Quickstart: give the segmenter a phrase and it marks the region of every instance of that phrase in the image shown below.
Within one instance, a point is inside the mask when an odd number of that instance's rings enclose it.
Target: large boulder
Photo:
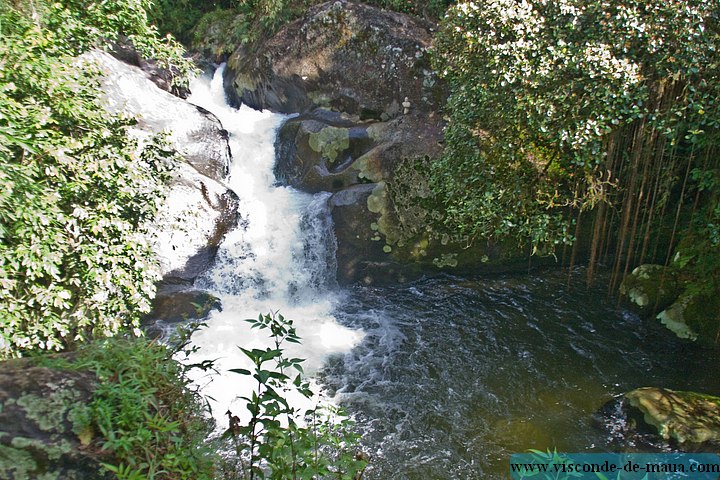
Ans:
[[[310,193],[325,191],[334,193],[329,200],[337,241],[338,282],[388,283],[403,281],[426,271],[436,271],[445,267],[475,269],[480,266],[488,272],[515,268],[514,259],[506,254],[517,250],[490,243],[477,243],[469,247],[466,239],[456,240],[434,234],[428,227],[430,211],[423,207],[422,200],[431,194],[425,178],[420,171],[441,154],[444,123],[439,114],[410,112],[388,121],[363,121],[355,116],[319,108],[286,121],[280,129],[276,144],[277,158],[275,174],[281,182]],[[527,269],[527,259],[523,257],[522,266]]]
[[[616,399],[610,401],[596,414],[595,419],[601,426],[624,439],[647,445],[655,443],[650,435],[667,444],[689,451],[716,451],[720,446],[720,397],[693,392],[679,391],[655,387],[642,387],[625,393]]]
[[[404,163],[420,157],[437,157],[441,151],[443,121],[436,113],[422,114],[414,112],[383,122],[361,120],[356,116],[320,109],[289,119],[280,129],[276,144],[277,157],[275,174],[280,181],[303,191],[314,193],[325,191],[334,193],[329,200],[337,241],[338,280],[343,284],[361,280],[368,283],[374,283],[381,279],[385,281],[401,281],[417,270],[417,265],[407,261],[411,251],[421,251],[414,245],[399,245],[405,218],[399,218],[391,193],[398,170]]]
[[[230,156],[227,134],[217,118],[208,112],[158,88],[138,67],[124,63],[104,52],[94,51],[82,56],[84,60],[99,66],[103,74],[102,86],[106,108],[110,112],[128,114],[138,119],[133,131],[142,143],[151,135],[167,131],[169,144],[183,158],[174,165],[166,201],[161,207],[153,226],[156,233],[155,249],[159,257],[163,277],[166,282],[190,282],[209,266],[225,233],[236,226],[237,196],[221,183],[229,170]]]
[[[102,479],[112,477],[104,473],[100,463],[107,460],[98,449],[90,447],[94,432],[85,429],[83,419],[78,416],[77,405],[87,405],[92,399],[96,384],[96,377],[88,372],[59,370],[32,365],[28,359],[5,361],[0,370],[0,478],[11,480],[44,479]]]
[[[432,24],[404,14],[385,11],[367,5],[339,0],[320,4],[310,9],[306,15],[282,28],[276,35],[250,50],[242,45],[230,56],[225,74],[225,85],[230,99],[258,109],[268,108],[283,113],[303,112],[317,106],[327,107],[366,118],[388,119],[404,111],[403,103],[407,97],[411,110],[424,112],[433,111],[442,105],[444,93],[430,67],[427,52],[432,40]]]

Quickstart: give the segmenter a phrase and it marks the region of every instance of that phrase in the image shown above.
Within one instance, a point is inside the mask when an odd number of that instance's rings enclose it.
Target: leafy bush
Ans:
[[[134,120],[108,115],[100,106],[97,74],[90,65],[81,65],[75,56],[91,46],[101,45],[122,33],[132,37],[145,52],[165,52],[167,63],[186,65],[167,44],[146,36],[154,32],[144,22],[143,2],[69,2],[48,4],[36,2],[38,16],[32,16],[5,3],[0,4],[0,175],[4,187],[0,195],[0,357],[17,356],[28,350],[61,350],[94,336],[110,336],[123,329],[137,327],[140,315],[149,310],[159,272],[147,237],[146,224],[152,218],[162,193],[163,175],[167,168],[163,159],[171,154],[159,138],[141,148],[126,132]]]
[[[649,243],[659,236],[650,234],[670,200],[691,205],[690,185],[681,186],[692,166],[707,170],[715,167],[720,120],[717,52],[718,46],[718,2],[683,0],[650,3],[638,0],[588,1],[562,0],[543,1],[482,0],[461,2],[449,10],[437,39],[435,65],[453,90],[447,108],[450,119],[446,137],[448,147],[442,160],[432,165],[431,184],[448,210],[443,222],[450,232],[485,238],[508,235],[542,247],[572,240],[569,230],[572,218],[587,210],[598,210],[592,250],[605,239],[606,231],[616,241],[617,267],[621,269],[620,256],[642,261],[653,250]]]
[[[83,344],[71,361],[59,358],[41,357],[37,361],[51,368],[73,369],[94,372],[98,382],[90,404],[75,405],[73,414],[78,423],[75,427],[86,442],[98,447],[105,468],[120,480],[172,479],[213,480],[219,457],[208,440],[214,425],[207,415],[205,404],[190,383],[186,373],[196,366],[186,366],[173,359],[173,355],[186,348],[187,343],[183,341],[174,350],[141,338],[116,338]]]
[[[253,328],[268,329],[275,344],[273,348],[247,350],[241,349],[254,365],[254,370],[236,369],[230,371],[256,379],[256,387],[249,397],[243,397],[251,419],[245,425],[228,410],[230,425],[224,436],[230,439],[235,450],[235,457],[230,461],[237,466],[228,476],[245,480],[262,479],[286,480],[291,479],[332,478],[347,480],[359,480],[367,463],[361,455],[356,455],[352,450],[356,445],[358,437],[350,430],[351,422],[340,410],[329,407],[318,407],[302,412],[288,402],[288,392],[295,390],[307,398],[314,396],[308,384],[303,378],[302,359],[284,357],[283,344],[301,342],[291,321],[281,315],[273,313],[259,316],[257,320],[248,320]]]

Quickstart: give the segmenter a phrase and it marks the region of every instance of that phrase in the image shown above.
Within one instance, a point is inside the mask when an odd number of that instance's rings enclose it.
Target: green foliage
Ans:
[[[123,480],[178,479],[197,480],[214,478],[216,455],[207,441],[213,426],[205,414],[205,407],[198,395],[191,387],[187,375],[190,368],[173,359],[173,355],[188,345],[182,341],[178,348],[172,350],[141,338],[115,338],[87,344],[79,350],[76,359],[69,363],[52,360],[41,360],[46,364],[57,367],[93,371],[98,379],[98,384],[90,404],[77,406],[77,418],[82,419],[79,430],[94,432],[94,439],[108,459],[104,466],[118,478]]]
[[[173,76],[173,86],[186,86],[194,67],[191,61],[183,57],[185,49],[170,36],[160,37],[157,28],[148,22],[148,13],[154,5],[154,0],[122,0],[110,2],[104,1],[100,2],[85,0],[64,0],[60,2],[38,2],[40,17],[37,26],[47,32],[55,47],[61,48],[64,55],[76,55],[92,48],[106,48],[122,38],[128,38],[143,57],[156,60],[159,66],[169,71]]]
[[[146,225],[152,219],[163,190],[162,183],[167,167],[164,158],[171,155],[161,138],[152,140],[141,147],[127,133],[134,120],[108,115],[100,105],[97,71],[75,57],[87,48],[115,39],[121,33],[130,37],[146,52],[165,52],[173,65],[185,64],[164,43],[143,35],[152,35],[152,30],[144,22],[143,2],[68,2],[60,3],[34,3],[36,16],[0,2],[0,178],[4,186],[0,194],[0,357],[16,356],[30,350],[61,350],[91,337],[110,336],[123,329],[137,327],[140,315],[149,310],[159,272],[150,248]]]
[[[180,41],[187,45],[192,39],[194,29],[204,15],[222,9],[229,9],[234,6],[235,0],[217,0],[213,1],[199,0],[156,0],[151,3],[148,14],[150,20],[162,34],[171,34]]]
[[[237,0],[236,9],[243,20],[237,28],[240,32],[241,44],[251,44],[269,38],[285,24],[299,17],[312,5],[319,2],[315,0]]]
[[[442,18],[449,6],[456,2],[452,0],[370,0],[364,3],[366,3],[386,9],[413,15],[418,16],[432,20],[436,20]]]
[[[243,21],[243,17],[233,8],[215,10],[204,15],[194,27],[192,34],[192,46],[193,50],[201,52],[206,55],[217,58],[228,57],[240,45],[247,40],[247,31],[248,25]]]
[[[254,365],[254,370],[236,369],[230,370],[244,376],[251,376],[256,382],[256,388],[249,397],[242,397],[250,414],[250,421],[246,425],[228,411],[230,425],[224,436],[231,439],[236,453],[235,461],[240,465],[236,475],[245,480],[262,479],[266,478],[278,480],[332,478],[347,480],[360,479],[366,463],[361,456],[355,456],[351,450],[356,445],[358,437],[350,431],[351,422],[341,411],[328,407],[317,407],[300,413],[288,400],[288,393],[294,391],[309,399],[314,395],[308,383],[303,379],[302,359],[284,357],[283,343],[299,343],[299,338],[291,320],[286,319],[281,315],[272,313],[259,316],[257,320],[248,320],[253,328],[268,329],[275,344],[274,348],[258,349],[241,349]]]
[[[645,200],[651,196],[643,182],[653,172],[671,177],[657,191],[671,192],[673,180],[688,162],[697,164],[701,151],[716,148],[720,123],[718,67],[718,3],[692,0],[652,3],[636,0],[592,1],[558,0],[549,1],[481,0],[462,2],[449,10],[437,39],[435,65],[452,90],[447,109],[450,122],[446,133],[447,149],[443,159],[432,166],[431,184],[447,211],[444,222],[451,232],[481,237],[513,236],[524,242],[547,246],[571,240],[568,230],[569,222],[559,215],[567,210],[590,210],[602,203],[618,206],[643,187]],[[623,230],[633,223],[628,220],[617,229]]]

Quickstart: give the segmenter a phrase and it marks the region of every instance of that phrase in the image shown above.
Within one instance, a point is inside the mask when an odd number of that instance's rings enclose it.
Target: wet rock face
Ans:
[[[142,57],[132,43],[127,37],[121,36],[115,44],[110,52],[113,57],[129,65],[137,67],[143,72],[148,79],[154,83],[157,87],[178,97],[183,99],[187,98],[190,92],[188,88],[179,88],[172,84],[174,76],[178,75],[178,71],[173,71],[160,67],[156,61],[152,59],[146,59]]]
[[[222,311],[221,300],[205,291],[190,289],[192,290],[178,290],[171,288],[164,288],[156,296],[153,302],[153,310],[148,316],[155,320],[161,320],[165,322],[181,322],[193,320],[200,320],[206,318],[212,310],[217,310]]]
[[[638,447],[665,448],[669,447],[690,451],[716,451],[720,446],[720,397],[693,392],[675,391],[669,389],[654,387],[642,387],[626,393],[602,407],[594,416],[595,424],[609,431],[612,437],[622,443]]]
[[[365,5],[338,0],[315,6],[303,17],[281,29],[276,35],[251,52],[241,47],[230,57],[225,75],[225,87],[231,100],[260,109],[268,108],[283,113],[303,112],[318,106],[357,115],[364,119],[387,120],[404,111],[403,102],[407,99],[410,111],[434,111],[444,102],[444,94],[430,68],[427,53],[432,40],[432,25],[419,19],[398,13],[384,11]]]
[[[166,201],[161,207],[152,228],[158,233],[155,247],[161,266],[161,272],[166,283],[190,283],[212,263],[219,245],[225,234],[237,224],[237,196],[221,183],[227,174],[231,158],[228,143],[228,135],[217,118],[210,113],[160,89],[137,67],[122,62],[106,53],[94,51],[82,56],[84,60],[98,65],[104,73],[102,86],[106,108],[112,113],[125,113],[137,118],[138,122],[132,132],[142,142],[153,134],[168,131],[168,143],[182,157],[174,166]]]
[[[388,189],[388,183],[394,179],[397,168],[407,160],[427,156],[432,157],[440,155],[443,123],[438,115],[410,113],[386,122],[361,121],[358,117],[322,109],[317,109],[287,121],[280,129],[276,143],[277,159],[274,173],[280,182],[310,193],[325,191],[334,193],[329,200],[337,241],[338,282],[345,283],[360,281],[368,283],[403,281],[416,266],[390,255],[385,240],[395,241],[397,231],[400,227]]]
[[[85,428],[74,407],[89,404],[95,387],[95,376],[87,372],[63,371],[29,365],[28,360],[15,360],[2,363],[0,370],[0,478],[11,480],[50,479],[102,479],[111,477],[104,475],[101,465],[102,457],[89,446],[93,433]]]

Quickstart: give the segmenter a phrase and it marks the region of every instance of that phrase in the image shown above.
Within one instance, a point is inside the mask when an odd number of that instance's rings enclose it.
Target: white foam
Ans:
[[[224,414],[229,409],[238,416],[244,412],[244,403],[238,396],[247,396],[255,386],[251,378],[228,372],[231,368],[251,369],[251,364],[238,347],[247,349],[274,347],[265,330],[251,329],[245,318],[257,318],[258,314],[279,311],[285,318],[293,319],[302,344],[287,344],[286,356],[307,359],[303,364],[306,372],[311,374],[321,367],[329,356],[347,352],[362,340],[364,333],[341,326],[332,314],[334,302],[335,241],[327,205],[328,194],[309,195],[287,187],[276,187],[273,169],[275,159],[274,142],[277,129],[286,117],[278,114],[254,111],[246,107],[236,110],[226,105],[222,88],[222,66],[211,81],[201,77],[192,83],[189,101],[214,113],[229,133],[233,157],[228,184],[240,199],[240,226],[227,235],[219,250],[215,266],[197,281],[197,286],[209,290],[222,300],[223,312],[214,312],[207,321],[208,327],[193,335],[192,344],[201,348],[190,360],[194,362],[213,359],[220,374],[203,387],[220,425],[224,425]],[[298,408],[309,408],[318,398],[303,402],[294,396]]]

